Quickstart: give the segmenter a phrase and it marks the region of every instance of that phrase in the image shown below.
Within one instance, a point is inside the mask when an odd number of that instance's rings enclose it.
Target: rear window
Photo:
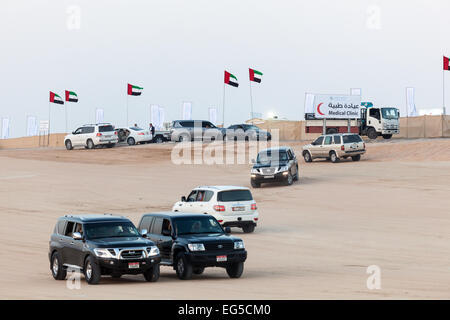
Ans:
[[[355,143],[363,141],[359,135],[344,135],[343,138],[343,143]]]
[[[107,132],[114,131],[114,127],[111,125],[105,125],[103,126],[99,126],[99,132]]]
[[[243,201],[249,201],[253,200],[251,192],[248,190],[231,190],[229,191],[225,191],[219,192],[217,196],[217,200],[220,202]]]

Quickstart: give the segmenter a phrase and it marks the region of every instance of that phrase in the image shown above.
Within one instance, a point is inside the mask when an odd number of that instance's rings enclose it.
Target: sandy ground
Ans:
[[[239,279],[229,279],[224,270],[211,268],[189,281],[178,280],[173,270],[162,266],[160,280],[156,283],[146,283],[141,276],[126,276],[120,279],[104,277],[100,285],[90,286],[83,281],[79,290],[69,290],[64,281],[56,281],[51,277],[47,254],[49,237],[58,216],[70,213],[115,213],[125,215],[137,223],[142,213],[170,209],[173,203],[195,186],[224,184],[249,186],[249,165],[174,165],[170,160],[172,144],[122,147],[112,149],[67,151],[63,149],[0,150],[0,271],[0,299],[316,299],[388,299],[395,298],[406,299],[425,298],[450,299],[450,139],[400,140],[367,144],[368,153],[358,163],[346,161],[337,164],[321,161],[308,164],[300,162],[301,180],[290,187],[272,185],[252,191],[260,211],[260,223],[254,234],[243,234],[237,229],[232,231],[244,239],[249,254],[243,277]],[[381,269],[381,290],[369,290],[366,286],[368,265],[378,265]],[[300,154],[301,143],[285,142]]]

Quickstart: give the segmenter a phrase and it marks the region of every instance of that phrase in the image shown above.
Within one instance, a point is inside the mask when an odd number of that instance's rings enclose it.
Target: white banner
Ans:
[[[314,96],[314,112],[316,118],[324,118],[347,119],[356,119],[360,118],[361,96],[343,95],[337,95],[319,94]]]
[[[407,110],[407,116],[410,117],[414,117],[418,115],[417,112],[415,104],[415,89],[412,87],[407,87],[406,90]]]
[[[210,107],[209,110],[209,121],[214,124],[216,125],[217,123],[217,108],[213,107]]]
[[[155,129],[159,129],[160,125],[160,109],[158,105],[151,105],[151,122]]]
[[[104,110],[100,108],[97,108],[96,111],[96,123],[103,123],[104,121]]]
[[[39,131],[42,132],[48,132],[49,128],[49,120],[42,120],[40,121],[39,122]]]
[[[27,116],[27,136],[36,136],[37,134],[38,129],[37,124],[37,118],[34,116]]]
[[[3,118],[2,121],[2,133],[1,138],[4,139],[8,139],[10,135],[10,123],[9,118]]]
[[[159,107],[159,129],[162,130],[164,129],[165,114],[165,110],[164,107]]]
[[[351,88],[350,91],[350,95],[362,96],[360,95],[362,95],[362,91],[361,88]]]
[[[190,102],[183,102],[182,111],[182,120],[192,120],[192,103]]]
[[[314,94],[310,93],[306,93],[305,96],[304,113],[314,113]]]

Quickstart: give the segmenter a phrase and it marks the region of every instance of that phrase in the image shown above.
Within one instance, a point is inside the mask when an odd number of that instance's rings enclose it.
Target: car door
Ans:
[[[321,156],[328,156],[330,152],[332,149],[333,143],[333,139],[331,135],[326,135],[324,139],[323,146],[321,153],[322,153]]]
[[[298,170],[297,165],[297,160],[295,156],[295,155],[291,149],[288,149],[287,153],[288,153],[289,162],[289,166],[291,174],[294,175],[296,174]]]
[[[193,190],[189,195],[186,200],[186,201],[182,203],[182,211],[187,212],[193,212],[195,209],[197,194],[197,190]]]
[[[63,259],[63,264],[74,264],[71,260],[71,256],[70,243],[73,239],[72,238],[73,229],[74,231],[75,222],[71,221],[67,221],[64,232],[59,239],[62,247],[61,251],[62,261]]]
[[[82,128],[80,127],[81,128],[77,128],[73,133],[71,141],[73,146],[80,146],[81,144],[81,137],[80,137],[82,133]]]
[[[172,233],[173,229],[171,220],[167,218],[163,218],[162,227],[162,231],[161,229],[158,241],[158,247],[160,250],[161,254],[161,258],[166,260],[170,260],[171,256],[171,250],[173,242]]]
[[[67,263],[81,267],[83,267],[83,257],[82,253],[84,242],[83,244],[83,240],[76,240],[72,237],[68,243],[67,246],[67,254],[68,258]],[[83,237],[83,228],[82,224],[76,222],[74,227],[73,232],[79,232]]]
[[[319,157],[321,153],[322,145],[324,138],[324,136],[320,136],[312,143],[310,149],[309,147],[310,154],[311,152],[312,157]]]

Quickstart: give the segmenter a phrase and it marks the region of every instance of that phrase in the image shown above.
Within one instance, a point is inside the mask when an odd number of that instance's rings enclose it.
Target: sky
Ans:
[[[0,4],[0,117],[10,119],[10,137],[26,136],[26,116],[36,116],[38,121],[49,118],[49,90],[63,96],[66,89],[76,92],[80,102],[50,106],[51,132],[64,132],[66,111],[69,132],[84,124],[95,122],[95,109],[103,108],[105,120],[119,126],[126,125],[127,82],[144,87],[142,95],[128,98],[130,124],[136,123],[145,128],[151,120],[150,105],[155,104],[164,107],[166,121],[182,118],[182,101],[192,101],[192,118],[209,120],[208,107],[218,108],[218,124],[222,123],[223,96],[225,92],[225,125],[242,122],[250,118],[250,91],[248,73],[249,67],[263,72],[262,82],[252,84],[254,110],[266,117],[269,113],[292,120],[303,119],[305,93],[349,94],[350,88],[362,88],[362,101],[372,101],[376,105],[397,107],[405,114],[406,96],[405,87],[415,87],[417,109],[443,107],[443,76],[446,77],[447,114],[450,114],[450,73],[442,74],[442,55],[450,56],[450,0],[427,1],[341,0],[290,1],[286,0],[145,0],[107,1],[47,0],[2,0]],[[239,87],[223,86],[224,69],[238,77]]]

